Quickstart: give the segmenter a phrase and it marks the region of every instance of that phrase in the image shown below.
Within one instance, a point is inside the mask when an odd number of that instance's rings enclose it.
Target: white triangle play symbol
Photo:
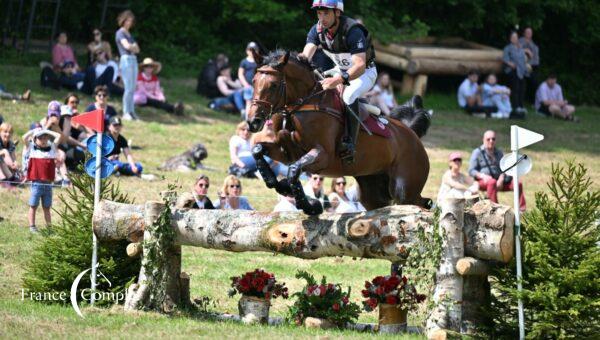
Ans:
[[[544,136],[538,133],[519,127],[515,125],[511,125],[511,150],[517,150],[528,146],[538,142],[544,139]]]

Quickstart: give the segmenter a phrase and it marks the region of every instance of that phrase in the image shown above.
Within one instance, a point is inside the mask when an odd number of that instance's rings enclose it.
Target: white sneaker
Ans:
[[[124,113],[122,117],[122,119],[129,121],[131,121],[135,119],[131,116],[132,115],[128,113]]]
[[[130,114],[134,120],[140,120],[139,116],[134,112],[130,113]]]
[[[491,113],[491,118],[498,119],[502,119],[504,118],[504,114],[500,112],[493,112],[495,113]]]
[[[157,176],[153,174],[143,174],[140,176],[142,180],[150,181],[154,181],[157,180]]]

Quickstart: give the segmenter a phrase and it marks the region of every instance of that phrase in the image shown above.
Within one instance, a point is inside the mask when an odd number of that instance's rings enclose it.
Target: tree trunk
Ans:
[[[469,70],[475,70],[482,74],[493,73],[499,73],[502,69],[502,61],[480,61],[458,60],[436,59],[410,59],[407,68],[407,72],[410,74],[446,75],[466,75]]]
[[[313,259],[326,256],[343,256],[386,259],[403,262],[407,255],[411,244],[416,241],[414,233],[419,223],[429,227],[433,221],[433,213],[414,206],[392,206],[364,213],[342,214],[323,214],[318,217],[310,217],[300,213],[265,213],[250,211],[173,209],[172,224],[176,234],[176,244],[234,251],[259,251],[278,252],[302,258]],[[480,259],[508,262],[513,256],[513,219],[512,209],[486,200],[477,203],[465,211],[465,254]],[[103,200],[94,214],[94,231],[100,240],[112,240],[131,239],[131,235],[144,234],[143,206],[117,203]],[[360,225],[369,227],[369,235],[365,237],[355,235]]]
[[[461,307],[463,296],[463,278],[456,270],[456,265],[459,260],[464,257],[464,238],[463,234],[464,214],[464,200],[454,199],[446,199],[441,201],[440,229],[444,234],[440,266],[436,274],[436,285],[433,298],[435,306],[427,321],[427,334],[434,335],[438,335],[446,330],[460,331],[461,323],[461,316],[462,312]]]
[[[416,76],[410,75],[406,73],[403,76],[403,78],[401,88],[401,94],[404,95],[413,95],[414,84],[415,82]]]
[[[407,67],[409,61],[405,58],[400,57],[393,54],[388,53],[380,51],[377,51],[376,56],[376,62],[395,69],[404,71]]]
[[[485,316],[484,308],[489,307],[490,301],[490,286],[488,281],[489,267],[485,261],[469,257],[466,257],[459,260],[456,265],[456,269],[459,274],[463,276],[463,291],[462,318],[461,333],[472,334],[477,331],[477,325],[481,325],[490,321]]]
[[[399,45],[400,44],[392,44],[386,45],[382,44],[377,41],[373,41],[373,46],[375,47],[376,51],[376,59],[378,58],[380,53],[386,53],[397,56],[405,56],[406,50],[407,52],[407,47]]]
[[[438,59],[453,60],[476,61],[502,61],[503,52],[499,50],[484,50],[464,49],[437,47],[410,47],[404,52],[407,59]],[[379,54],[377,54],[377,58],[379,58]]]
[[[414,83],[413,95],[418,95],[422,97],[424,96],[427,88],[428,76],[423,74],[419,74],[416,78],[415,82]]]

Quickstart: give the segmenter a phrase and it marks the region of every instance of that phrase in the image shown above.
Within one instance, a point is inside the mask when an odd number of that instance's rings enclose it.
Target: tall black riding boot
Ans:
[[[351,110],[356,114],[354,115],[348,111],[346,114],[346,134],[342,140],[342,144],[341,157],[344,163],[347,165],[354,163],[354,157],[360,124],[358,120],[359,114],[359,101],[355,100],[352,104],[347,107],[347,109]]]

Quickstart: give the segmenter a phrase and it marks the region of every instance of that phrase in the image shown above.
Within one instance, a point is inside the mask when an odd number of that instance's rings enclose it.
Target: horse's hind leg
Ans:
[[[268,152],[268,148],[274,146],[274,144],[264,144],[260,143],[255,145],[252,150],[252,155],[256,161],[257,167],[265,183],[268,188],[273,188],[280,194],[284,196],[292,196],[292,189],[286,178],[280,181],[277,180],[277,177],[264,157]]]

